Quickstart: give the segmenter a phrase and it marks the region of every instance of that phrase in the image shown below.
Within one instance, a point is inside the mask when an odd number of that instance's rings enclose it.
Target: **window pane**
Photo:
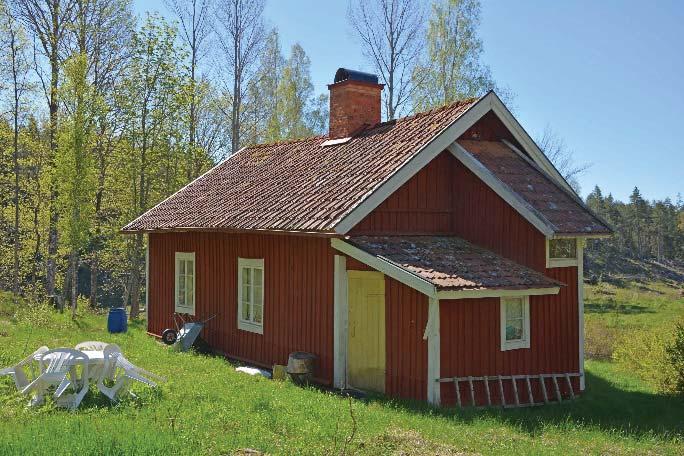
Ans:
[[[178,305],[181,306],[185,307],[185,299],[186,295],[184,290],[183,289],[179,289],[178,300]]]
[[[193,278],[190,276],[186,276],[186,287],[187,305],[192,307],[194,302],[194,289]]]
[[[242,283],[243,285],[247,285],[251,284],[250,269],[251,268],[242,268]]]
[[[253,322],[261,324],[262,322],[262,306],[260,305],[256,305],[256,303],[253,307],[254,311]]]
[[[194,262],[192,261],[187,261],[186,270],[186,274],[190,275],[194,275]]]
[[[256,304],[263,305],[263,291],[262,287],[253,286],[255,287],[253,288],[254,292],[253,303]]]
[[[250,306],[249,302],[245,301],[243,301],[242,306],[242,314],[241,318],[244,320],[249,321],[250,319]]]
[[[185,261],[183,260],[179,260],[179,273],[180,275],[184,275],[186,270],[185,265]]]
[[[508,341],[515,340],[519,340],[523,338],[523,319],[513,319],[511,320],[507,320],[506,325],[506,340]]]
[[[549,257],[559,259],[575,259],[577,250],[576,239],[554,239],[549,241]]]
[[[251,302],[250,288],[252,288],[248,285],[243,285],[242,288],[242,301],[245,302]]]
[[[262,281],[263,271],[260,269],[253,269],[254,277],[254,284],[258,286],[260,286],[262,285]]]
[[[518,299],[514,300],[506,301],[506,319],[519,318],[523,317],[523,307],[522,300]]]

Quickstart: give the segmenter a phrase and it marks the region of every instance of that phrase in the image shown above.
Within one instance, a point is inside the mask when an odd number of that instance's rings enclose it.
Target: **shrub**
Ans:
[[[672,338],[665,348],[666,356],[672,376],[668,385],[668,389],[673,392],[681,394],[684,394],[684,323],[680,322],[675,327],[674,333]]]
[[[587,358],[602,360],[611,360],[612,358],[619,332],[617,328],[606,325],[602,320],[594,319],[585,321],[585,354]]]
[[[613,358],[624,370],[635,374],[643,380],[661,392],[672,393],[672,380],[675,376],[674,368],[668,358],[667,349],[672,337],[672,331],[667,326],[658,328],[633,330],[625,332],[616,343]]]

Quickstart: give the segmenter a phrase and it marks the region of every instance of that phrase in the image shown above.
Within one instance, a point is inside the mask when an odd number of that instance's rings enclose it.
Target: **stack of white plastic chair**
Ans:
[[[1,370],[0,371],[0,376],[11,375],[13,376],[17,390],[21,391],[42,374],[43,370],[41,359],[43,354],[49,351],[49,347],[43,346],[14,366]]]
[[[85,351],[102,351],[109,345],[107,342],[95,341],[85,341],[87,342],[82,342],[76,345],[75,348],[76,350]]]
[[[54,395],[57,406],[74,410],[78,407],[89,389],[88,374],[88,357],[81,351],[65,348],[58,348],[42,353],[41,360],[45,370],[21,391],[25,395],[33,393],[37,396],[34,404],[42,402],[42,398],[51,387],[56,387]],[[64,395],[65,391],[71,387],[73,394]],[[80,377],[77,370],[78,365],[82,366]]]
[[[132,380],[137,381],[152,387],[158,386],[152,379],[163,382],[165,379],[150,372],[136,366],[124,357],[119,347],[114,344],[110,344],[104,350],[104,367],[98,383],[98,389],[112,401],[116,400],[123,390],[124,392]],[[111,384],[111,386],[106,385],[105,382]]]

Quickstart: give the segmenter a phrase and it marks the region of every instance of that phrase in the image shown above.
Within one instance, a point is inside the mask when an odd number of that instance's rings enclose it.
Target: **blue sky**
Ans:
[[[510,88],[515,94],[515,114],[532,137],[538,137],[547,125],[563,138],[579,163],[590,163],[591,167],[579,179],[584,196],[597,184],[620,199],[626,199],[636,184],[648,199],[684,194],[684,141],[677,136],[684,125],[684,1],[601,1],[571,2],[483,0],[480,34],[485,48],[484,59],[499,84]],[[338,66],[370,70],[346,21],[346,1],[300,0],[267,0],[266,21],[279,29],[285,49],[298,41],[311,58],[312,77],[318,92],[326,91]],[[155,10],[167,14],[162,2],[136,0],[136,11]]]

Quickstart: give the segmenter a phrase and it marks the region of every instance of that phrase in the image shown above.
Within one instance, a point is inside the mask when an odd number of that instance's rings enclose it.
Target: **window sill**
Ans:
[[[578,266],[578,260],[576,259],[548,259],[547,262],[547,268],[569,267]]]
[[[181,314],[185,314],[193,316],[195,316],[195,309],[191,308],[179,307],[175,307],[175,312]]]
[[[245,331],[263,335],[263,325],[258,325],[253,323],[240,320],[238,322],[238,329]]]
[[[528,349],[530,348],[530,344],[528,340],[525,340],[521,341],[516,341],[512,342],[504,343],[501,348],[501,351],[506,351],[520,349]]]

